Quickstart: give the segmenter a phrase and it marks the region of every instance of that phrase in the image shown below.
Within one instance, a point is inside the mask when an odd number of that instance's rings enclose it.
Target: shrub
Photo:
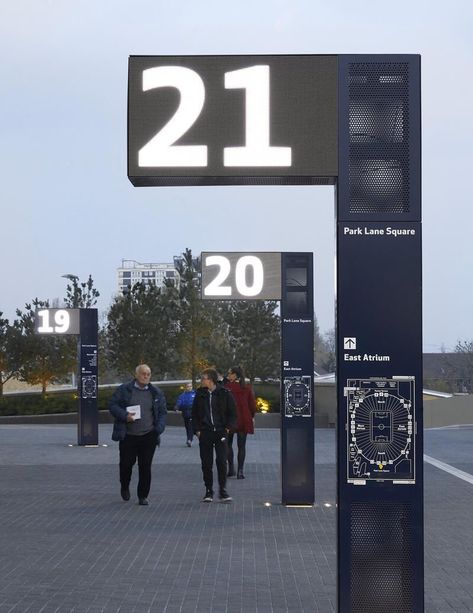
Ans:
[[[0,398],[0,416],[27,415],[34,415],[78,412],[78,397],[76,391],[46,393],[44,397],[40,392],[36,393],[7,395]],[[270,412],[279,412],[280,406],[279,384],[254,384],[255,396],[262,397],[270,403]],[[173,384],[163,384],[161,388],[166,396],[168,410],[173,410],[178,396],[184,390],[184,386]],[[116,388],[100,388],[98,395],[98,410],[108,410],[108,403],[113,393]]]

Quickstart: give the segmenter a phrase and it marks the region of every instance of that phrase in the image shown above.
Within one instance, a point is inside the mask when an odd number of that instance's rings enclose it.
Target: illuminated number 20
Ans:
[[[175,145],[174,143],[189,130],[201,113],[205,100],[205,86],[198,73],[188,68],[176,66],[163,66],[143,70],[143,91],[161,87],[176,87],[180,94],[180,103],[176,112],[162,129],[138,151],[138,163],[140,167],[207,167],[207,145]],[[270,145],[270,71],[268,65],[259,65],[225,73],[225,89],[246,89],[245,130],[245,147],[225,147],[223,157],[224,166],[231,167],[239,166],[248,167],[287,167],[292,165],[292,149],[288,147],[275,147]]]
[[[235,285],[239,294],[246,297],[254,297],[260,294],[263,288],[264,280],[264,271],[262,262],[258,257],[249,255],[238,259],[235,269]],[[227,257],[220,255],[212,255],[206,257],[205,266],[218,266],[219,270],[216,276],[204,289],[204,296],[231,296],[232,290],[231,285],[223,285],[229,276],[231,271],[231,265],[230,261]],[[251,285],[247,285],[246,276],[248,266],[252,269],[253,275],[253,281]]]
[[[65,333],[69,329],[70,323],[70,318],[69,313],[65,310],[57,310],[54,315],[54,323],[56,324],[54,327],[50,325],[50,310],[42,310],[38,312],[38,316],[41,320],[41,325],[39,326],[37,331],[40,333]]]

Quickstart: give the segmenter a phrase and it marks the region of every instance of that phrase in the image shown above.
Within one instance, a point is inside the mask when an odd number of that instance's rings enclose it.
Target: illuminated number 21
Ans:
[[[178,109],[164,127],[138,151],[138,163],[140,167],[207,167],[207,145],[175,145],[174,143],[189,130],[201,113],[205,100],[205,87],[201,77],[194,70],[177,66],[163,66],[143,70],[143,92],[160,87],[176,87],[180,94],[180,103]],[[253,167],[260,166],[289,167],[292,163],[292,147],[275,147],[270,145],[270,71],[268,65],[259,65],[225,73],[225,89],[246,89],[245,130],[245,147],[224,147],[224,166],[231,167],[239,166]]]

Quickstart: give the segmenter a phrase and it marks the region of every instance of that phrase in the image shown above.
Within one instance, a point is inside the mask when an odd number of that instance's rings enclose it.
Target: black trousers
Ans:
[[[185,417],[183,413],[183,418],[186,431],[187,439],[187,441],[192,441],[194,436],[193,429],[192,418],[190,417]]]
[[[124,440],[119,442],[119,450],[120,462],[119,466],[120,476],[120,482],[122,487],[129,487],[132,474],[132,468],[138,459],[138,464],[139,478],[137,490],[138,498],[145,498],[149,495],[151,480],[151,466],[157,443],[157,435],[154,430],[144,435],[140,436],[127,434]]]
[[[238,454],[237,458],[238,464],[238,469],[243,469],[244,464],[246,455],[246,444],[247,434],[243,433],[237,432],[237,440]],[[234,434],[230,433],[228,437],[228,459],[229,465],[233,466],[234,462],[233,441]]]
[[[200,456],[202,468],[203,478],[206,488],[213,491],[213,466],[214,448],[215,450],[216,462],[218,477],[219,488],[224,490],[226,485],[227,465],[227,441],[225,433],[221,432],[213,432],[202,430],[199,439]]]

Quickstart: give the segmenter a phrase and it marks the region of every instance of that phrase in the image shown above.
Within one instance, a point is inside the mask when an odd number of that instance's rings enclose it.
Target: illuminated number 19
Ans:
[[[70,318],[69,313],[65,310],[59,310],[55,312],[54,317],[54,323],[56,324],[53,328],[50,324],[49,318],[50,312],[49,310],[42,310],[38,311],[38,315],[41,319],[41,326],[39,326],[37,331],[40,333],[65,333],[69,329],[70,323]]]

